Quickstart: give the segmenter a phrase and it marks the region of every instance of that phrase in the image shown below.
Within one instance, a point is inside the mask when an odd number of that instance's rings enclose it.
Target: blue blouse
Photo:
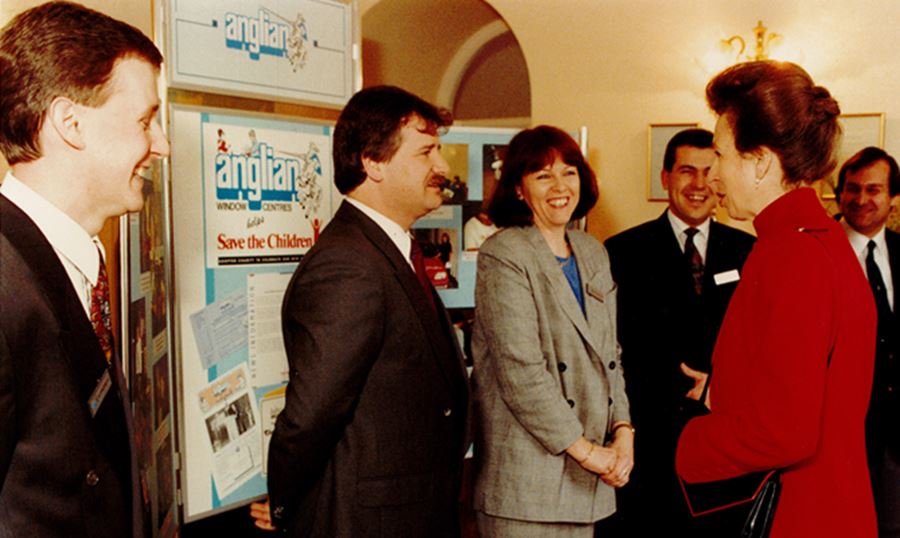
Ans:
[[[579,304],[583,313],[585,313],[585,302],[579,273],[574,253],[568,257],[564,258],[557,256],[556,257]]]

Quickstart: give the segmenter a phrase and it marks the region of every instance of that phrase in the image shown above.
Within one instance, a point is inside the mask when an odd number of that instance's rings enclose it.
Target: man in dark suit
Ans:
[[[900,202],[900,173],[896,160],[879,147],[866,147],[853,156],[841,167],[835,192],[843,215],[842,223],[871,285],[878,312],[877,342],[872,394],[866,420],[867,454],[877,513],[880,537],[900,537],[900,313],[900,235],[885,227],[891,208]]]
[[[131,434],[131,416],[119,357],[115,350],[109,321],[108,280],[97,235],[107,218],[142,209],[143,178],[152,159],[166,156],[169,147],[154,117],[159,106],[156,83],[162,58],[152,41],[129,25],[72,3],[42,4],[15,17],[0,34],[0,149],[12,167],[0,187],[0,536],[81,537],[141,536],[141,498]]]
[[[446,312],[425,274],[420,251],[408,233],[412,223],[442,204],[441,192],[449,166],[439,152],[438,131],[452,122],[449,114],[394,86],[376,87],[358,92],[343,110],[334,131],[335,186],[348,197],[295,272],[284,299],[282,317],[290,374],[284,411],[278,417],[269,450],[268,481],[272,522],[292,536],[352,537],[375,536],[458,536],[458,505],[468,393],[465,369]]]
[[[710,367],[713,346],[724,314],[754,240],[753,236],[710,220],[717,201],[707,182],[707,175],[715,160],[711,132],[693,128],[676,134],[667,145],[660,179],[668,191],[669,207],[660,217],[609,238],[605,244],[610,256],[613,277],[618,286],[618,334],[632,419],[635,429],[635,465],[630,484],[618,492],[618,522],[621,536],[679,536],[704,530],[693,526],[673,468],[679,424],[678,409],[687,393],[698,399]]]

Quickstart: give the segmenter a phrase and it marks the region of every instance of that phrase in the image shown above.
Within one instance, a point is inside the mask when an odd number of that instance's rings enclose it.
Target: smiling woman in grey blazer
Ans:
[[[504,229],[485,240],[479,251],[476,292],[476,316],[473,340],[474,364],[473,381],[476,427],[475,450],[476,473],[474,505],[482,537],[593,536],[593,523],[615,512],[614,488],[626,484],[633,464],[633,436],[616,338],[616,295],[606,252],[599,242],[584,232],[566,229],[570,220],[584,217],[599,197],[594,174],[570,136],[555,127],[541,126],[517,134],[509,145],[499,183],[489,207],[490,218]]]

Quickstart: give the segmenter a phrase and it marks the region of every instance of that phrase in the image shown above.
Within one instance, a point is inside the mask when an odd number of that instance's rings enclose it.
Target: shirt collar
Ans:
[[[859,257],[865,258],[868,254],[867,250],[870,239],[875,242],[877,249],[884,253],[888,252],[887,251],[885,227],[883,226],[875,236],[871,238],[859,232],[851,227],[845,218],[842,218],[840,222],[846,233],[855,254]]]
[[[99,272],[98,248],[100,244],[98,238],[91,238],[81,226],[65,213],[15,177],[8,171],[0,189],[0,192],[21,209],[36,225],[53,248],[79,270],[92,286],[96,285]]]
[[[670,223],[680,243],[685,231],[688,227],[693,227],[697,229],[699,234],[704,238],[708,238],[711,218],[707,218],[701,225],[692,226],[685,222],[674,214],[670,209],[666,211]]]
[[[412,239],[409,232],[397,223],[371,207],[356,199],[348,196],[346,201],[361,211],[372,220],[385,232],[401,253],[404,258],[411,263],[410,256],[411,243]]]

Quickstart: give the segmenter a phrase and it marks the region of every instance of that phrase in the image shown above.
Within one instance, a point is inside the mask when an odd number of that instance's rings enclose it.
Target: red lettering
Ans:
[[[245,248],[245,241],[243,238],[239,239],[231,238],[228,237],[224,234],[220,234],[217,236],[218,248],[220,250],[226,250],[241,249]]]

